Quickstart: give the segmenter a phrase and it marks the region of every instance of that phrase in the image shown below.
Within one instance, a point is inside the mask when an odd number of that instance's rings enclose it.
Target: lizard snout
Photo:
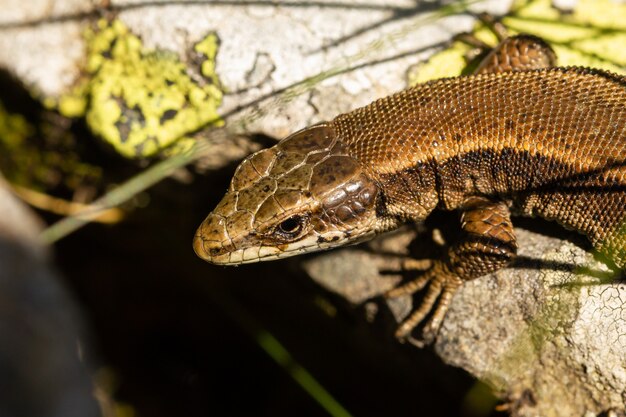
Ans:
[[[211,257],[208,250],[206,249],[204,245],[204,241],[201,237],[196,235],[194,238],[193,243],[193,249],[197,256],[206,261],[210,261]]]
[[[193,242],[193,248],[196,254],[203,260],[213,263],[223,263],[223,258],[227,256],[228,252],[234,250],[232,243],[228,237],[225,226],[226,222],[224,217],[211,213],[199,227],[195,235]]]

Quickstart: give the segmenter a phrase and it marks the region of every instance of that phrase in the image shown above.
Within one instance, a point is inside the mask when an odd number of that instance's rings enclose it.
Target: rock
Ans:
[[[75,304],[63,287],[60,278],[50,265],[47,250],[36,240],[40,230],[40,223],[28,209],[17,201],[9,191],[5,183],[0,178],[0,210],[3,214],[0,218],[0,387],[0,416],[46,417],[87,417],[99,415],[96,402],[92,394],[93,388],[88,371],[89,358],[84,360],[79,357],[79,349],[85,354],[89,347],[86,343],[82,322]]]
[[[509,402],[513,416],[571,416],[598,415],[612,410],[624,414],[626,395],[626,282],[605,282],[610,272],[582,248],[568,241],[517,228],[519,247],[518,258],[511,267],[466,283],[456,293],[434,346],[436,353],[447,363],[464,369],[488,384]],[[303,265],[308,274],[322,286],[341,295],[354,304],[369,303],[400,282],[399,274],[389,276],[389,271],[400,271],[402,257],[407,256],[406,245],[416,237],[415,231],[405,231],[389,236],[383,236],[369,246],[339,250],[308,261]],[[394,328],[413,308],[411,296],[384,301],[395,318],[386,325]],[[365,307],[365,314],[372,321],[371,312],[379,310],[371,305]],[[418,235],[417,240],[426,240],[423,235]]]
[[[169,68],[178,67],[169,58],[178,59],[184,68],[186,86],[192,81],[198,84],[194,96],[203,96],[206,84],[217,85],[224,94],[219,111],[231,133],[261,133],[279,139],[298,129],[334,116],[406,87],[406,70],[448,42],[452,33],[471,29],[473,19],[465,13],[436,18],[427,16],[443,7],[439,2],[410,5],[398,0],[384,5],[366,4],[353,8],[332,4],[295,3],[288,5],[264,3],[246,5],[190,2],[156,4],[150,1],[117,0],[87,3],[74,0],[55,2],[53,7],[45,7],[46,2],[38,0],[36,5],[12,1],[4,5],[0,25],[0,64],[49,105],[58,106],[62,114],[82,117],[86,109],[87,121],[92,131],[127,157],[149,156],[160,146],[173,140],[168,131],[182,135],[193,134],[209,122],[201,111],[190,111],[198,98],[180,107],[199,120],[182,120],[173,125],[176,110],[155,109],[151,104],[137,99],[149,92],[133,91],[133,98],[114,93],[115,99],[102,103],[94,97],[111,98],[111,92],[102,91],[107,81],[122,74],[132,78],[129,82],[117,81],[116,85],[137,86],[138,77],[127,74],[128,66],[145,68],[132,59],[117,61],[131,63],[122,69],[116,64],[112,73],[100,76],[89,72],[102,59],[90,55],[89,39],[96,39],[88,29],[102,28],[100,17],[105,16],[134,35],[126,48]],[[197,70],[199,54],[195,47],[212,32],[220,39],[214,65],[217,78],[204,79]],[[492,1],[473,6],[473,10],[489,10],[493,13],[505,13],[510,2]],[[175,89],[165,102],[174,102],[186,89]],[[72,95],[76,85],[85,94],[92,94],[87,100]],[[86,76],[96,80],[95,86],[87,87],[83,83]],[[134,134],[145,128],[145,142]],[[118,53],[104,52],[101,56],[109,60]],[[108,120],[120,112],[124,116],[118,120]],[[223,153],[219,144],[214,144],[215,153]],[[154,125],[162,122],[163,128],[154,129]],[[162,84],[153,80],[145,85]],[[167,78],[166,84],[176,83]]]

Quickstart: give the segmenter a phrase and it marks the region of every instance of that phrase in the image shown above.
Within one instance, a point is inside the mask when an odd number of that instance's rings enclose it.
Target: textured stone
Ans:
[[[568,241],[518,228],[516,232],[519,245],[518,259],[511,267],[466,283],[456,293],[434,347],[436,352],[446,363],[463,368],[492,387],[510,403],[514,415],[529,416],[597,415],[611,410],[624,413],[626,396],[626,308],[626,282],[602,282],[609,276],[607,268],[578,246]],[[400,280],[399,274],[389,276],[388,271],[400,271],[401,259],[389,253],[407,256],[406,246],[416,235],[411,231],[404,231],[391,236],[383,236],[370,244],[370,251],[365,247],[332,252],[307,261],[304,266],[313,279],[326,288],[341,295],[354,304],[361,304],[381,295]],[[409,312],[412,306],[411,297],[385,301],[399,323]],[[424,240],[421,234],[417,240]]]

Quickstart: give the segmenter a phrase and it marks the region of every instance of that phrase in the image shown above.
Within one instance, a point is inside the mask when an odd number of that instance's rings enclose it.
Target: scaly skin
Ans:
[[[392,297],[429,287],[422,304],[398,329],[397,336],[405,339],[436,305],[435,313],[422,331],[426,341],[434,339],[454,292],[464,282],[505,267],[515,255],[517,247],[510,215],[540,216],[585,234],[598,251],[623,270],[626,264],[626,78],[601,71],[582,68],[551,68],[555,57],[549,47],[536,38],[524,35],[504,40],[472,76],[434,81],[400,92],[332,120],[297,132],[273,147],[250,156],[238,167],[226,196],[198,229],[193,246],[199,257],[216,264],[234,264],[274,259],[359,242],[409,221],[422,221],[435,209],[460,210],[462,238],[450,247],[448,254],[417,279],[388,293]]]

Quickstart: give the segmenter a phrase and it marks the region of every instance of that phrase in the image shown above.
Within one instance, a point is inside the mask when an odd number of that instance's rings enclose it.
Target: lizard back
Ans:
[[[626,198],[626,78],[597,70],[571,67],[495,74],[486,74],[433,81],[379,100],[365,107],[337,117],[332,126],[353,157],[361,162],[385,192],[387,213],[400,217],[420,219],[438,206],[448,209],[456,208],[471,195],[482,195],[511,201],[515,211],[524,215],[537,215],[554,220],[588,235],[595,247],[606,253],[622,268],[626,262],[626,239],[624,231]]]

